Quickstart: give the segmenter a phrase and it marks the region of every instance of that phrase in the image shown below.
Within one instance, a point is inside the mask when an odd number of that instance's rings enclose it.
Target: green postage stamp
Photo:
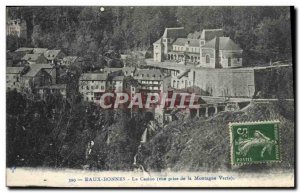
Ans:
[[[231,154],[231,161],[232,165],[241,165],[259,163],[281,162],[280,146],[280,142],[279,121],[263,121],[261,122],[255,122],[233,123],[229,123],[230,132]]]

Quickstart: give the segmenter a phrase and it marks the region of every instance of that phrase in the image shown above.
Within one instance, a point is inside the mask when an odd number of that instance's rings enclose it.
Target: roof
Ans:
[[[43,56],[40,54],[36,53],[34,54],[27,54],[24,56],[23,56],[22,60],[31,61],[37,61],[38,60],[40,56]]]
[[[16,50],[14,51],[16,52],[18,52],[31,51],[29,52],[33,51],[34,48],[22,47],[21,47]]]
[[[186,35],[184,29],[184,27],[179,27],[175,28],[165,28],[165,30],[163,36],[165,38],[172,38],[174,39],[180,37],[185,37]]]
[[[201,34],[201,38],[199,39],[203,40],[208,41],[214,38],[215,37],[219,37],[223,36],[223,29],[204,29]]]
[[[81,81],[88,80],[94,80],[92,81],[97,80],[107,80],[108,76],[108,74],[106,73],[83,73],[80,78]]]
[[[109,73],[113,72],[120,71],[123,69],[121,68],[114,68],[106,67],[102,70],[105,72],[109,72]]]
[[[200,47],[200,43],[199,40],[195,39],[179,38],[177,38],[175,42],[174,41],[173,45],[183,46],[189,42],[189,46],[194,47]]]
[[[52,69],[53,67],[52,65],[48,64],[31,64],[29,65],[30,69],[24,76],[32,77],[36,76],[36,75],[40,70],[45,69]]]
[[[33,77],[37,75],[37,73],[41,71],[43,69],[41,68],[32,68],[24,75],[23,76],[29,77]]]
[[[116,81],[123,81],[124,80],[124,76],[114,76],[116,77],[112,77],[111,80]]]
[[[52,69],[54,66],[50,64],[46,63],[44,64],[29,64],[29,67],[32,68],[39,68],[48,69]]]
[[[44,56],[49,60],[52,60],[56,58],[61,51],[62,50],[48,50],[44,52]]]
[[[69,64],[70,62],[70,64],[75,62],[78,58],[77,56],[67,56],[63,58],[62,61],[63,64]]]
[[[161,38],[158,39],[158,40],[153,43],[154,44],[160,44],[161,42]]]
[[[33,53],[37,53],[42,54],[48,50],[47,48],[34,48],[33,51]]]
[[[234,40],[232,40],[228,37],[220,37],[218,38],[219,39],[215,38],[206,43],[201,47],[206,48],[211,48],[215,49],[216,47],[217,46],[218,46],[219,50],[243,50],[239,47],[240,46],[232,41]],[[217,40],[219,40],[219,45],[216,45],[217,44]]]
[[[135,71],[137,69],[134,67],[123,67],[122,71],[124,72],[122,73],[127,72],[131,73]]]
[[[190,69],[188,69],[178,75],[177,78],[180,79],[184,76],[187,76],[190,71]]]
[[[200,39],[201,35],[201,32],[197,31],[193,32],[195,33],[189,33],[187,37],[187,38],[192,39]]]
[[[163,79],[163,75],[161,71],[158,69],[137,69],[134,74],[134,78],[136,79],[143,80],[161,80]]]
[[[24,69],[24,67],[6,67],[6,73],[9,74],[20,74]]]

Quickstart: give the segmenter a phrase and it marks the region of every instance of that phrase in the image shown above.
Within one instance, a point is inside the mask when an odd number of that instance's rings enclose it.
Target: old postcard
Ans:
[[[231,7],[172,6],[168,7],[110,6],[42,6],[7,6],[6,11],[6,182],[7,187],[135,187],[139,188],[154,187],[211,187],[295,187],[295,117],[294,80],[295,72],[293,56],[294,8],[273,6]]]

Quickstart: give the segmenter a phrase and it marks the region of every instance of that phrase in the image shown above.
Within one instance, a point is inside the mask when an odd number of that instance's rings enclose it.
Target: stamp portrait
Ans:
[[[231,161],[232,165],[240,165],[260,163],[281,162],[280,149],[280,142],[279,121],[263,121],[261,122],[254,122],[234,123],[230,123],[231,147]]]

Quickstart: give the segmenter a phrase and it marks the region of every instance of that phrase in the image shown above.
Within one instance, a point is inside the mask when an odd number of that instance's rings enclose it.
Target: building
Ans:
[[[183,62],[185,63],[187,61],[198,64],[198,63],[200,59],[200,41],[196,39],[180,38],[179,38],[173,43],[172,48],[172,50],[168,52],[167,56],[168,60],[174,60],[178,62]]]
[[[164,76],[160,70],[156,69],[137,69],[134,73],[133,78],[139,82],[140,86],[140,90],[146,92],[154,92],[159,93],[163,91],[164,89]]]
[[[30,69],[37,69],[41,68],[45,70],[51,77],[51,83],[53,84],[57,84],[59,77],[58,79],[59,75],[58,71],[56,67],[56,66],[50,64],[44,63],[40,64],[29,64]]]
[[[24,56],[21,60],[22,63],[25,64],[34,64],[43,63],[47,63],[47,59],[45,58],[43,54],[36,53],[34,54],[28,54],[24,55]]]
[[[201,67],[214,68],[227,68],[242,67],[242,54],[243,50],[235,43],[228,37],[224,37],[224,33],[222,29],[204,29],[202,33],[198,32],[191,33],[186,36],[184,36],[183,28],[166,28],[164,34],[160,39],[153,43],[153,61],[155,62],[172,61],[176,63],[180,63],[185,65],[190,64]]]
[[[65,54],[60,50],[48,50],[43,53],[45,58],[46,58],[48,63],[55,64],[60,64],[62,60],[65,56]]]
[[[136,72],[136,68],[134,67],[124,67],[123,66],[122,71],[124,75],[125,76],[129,76],[133,77],[134,75],[135,70]]]
[[[83,74],[82,74],[79,80],[79,92],[82,94],[84,102],[85,101],[96,102],[100,102],[100,98],[104,92],[108,89],[107,86],[108,73],[85,73]]]
[[[186,36],[185,32],[183,27],[179,27],[177,28],[166,28],[162,37],[154,43],[153,44],[153,48],[154,60],[160,62],[161,62],[168,58],[167,57],[168,52],[171,51],[172,47],[172,45],[177,38],[182,38]]]
[[[18,19],[14,19],[12,20],[8,20],[6,24],[6,33],[7,35],[16,36],[20,38],[27,38],[27,28],[26,21],[24,20]]]
[[[30,92],[34,92],[35,88],[37,87],[44,86],[48,86],[52,84],[52,78],[50,74],[46,72],[46,71],[42,66],[38,66],[34,65],[36,66],[31,66],[29,71],[23,75],[22,74],[21,81],[21,87],[29,91]]]
[[[123,90],[124,82],[124,78],[126,77],[122,76],[109,76],[107,80],[107,87],[109,91],[117,93],[118,92],[122,92]]]
[[[201,51],[201,60],[200,65],[201,67],[214,68],[227,68],[238,67],[242,67],[242,54],[243,50],[228,37],[216,37],[211,40],[207,42],[202,46]]]
[[[22,90],[21,89],[21,76],[23,72],[24,74],[24,67],[7,67],[6,70],[6,86],[7,90],[11,90],[16,89],[18,91]]]
[[[38,94],[39,94],[41,99],[45,100],[45,98],[50,94],[54,94],[52,95],[60,94],[65,100],[68,96],[67,95],[67,84],[53,84],[55,85],[51,85],[37,86],[35,89]]]

